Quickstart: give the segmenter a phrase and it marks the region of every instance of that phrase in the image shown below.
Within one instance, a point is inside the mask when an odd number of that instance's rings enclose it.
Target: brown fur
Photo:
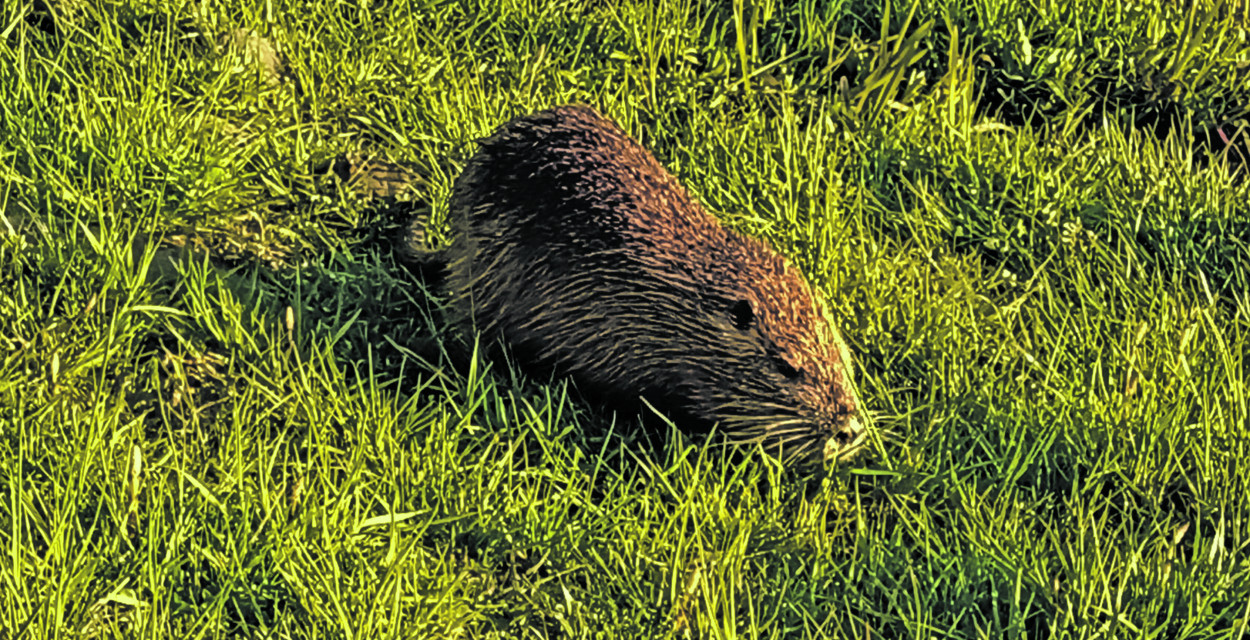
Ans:
[[[572,377],[583,392],[617,406],[644,398],[683,424],[718,427],[735,442],[759,441],[788,458],[838,457],[857,447],[863,432],[848,352],[826,309],[796,269],[763,242],[731,232],[710,216],[650,154],[618,127],[587,106],[563,106],[508,121],[483,143],[455,183],[450,205],[455,240],[444,254],[448,261],[447,284],[454,309],[490,343],[502,338],[526,365],[552,369]]]

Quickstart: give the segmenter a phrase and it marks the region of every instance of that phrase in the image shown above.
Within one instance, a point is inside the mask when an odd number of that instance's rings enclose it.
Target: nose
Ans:
[[[847,449],[852,449],[861,443],[865,433],[864,425],[857,416],[852,415],[848,417],[826,442],[824,453],[826,460],[835,459],[847,453]]]

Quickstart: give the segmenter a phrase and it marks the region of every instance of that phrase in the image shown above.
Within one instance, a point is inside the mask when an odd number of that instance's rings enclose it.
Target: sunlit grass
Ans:
[[[1250,80],[1245,8],[1235,3],[959,3],[767,2],[444,2],[88,3],[66,0],[0,11],[0,637],[293,637],[1240,638],[1250,623],[1249,562],[1250,211],[1244,139]],[[589,102],[623,123],[731,227],[772,241],[827,295],[859,361],[861,390],[878,426],[869,454],[828,472],[794,473],[757,452],[734,452],[586,404],[572,386],[477,357],[472,338],[443,325],[439,297],[399,263],[392,247],[408,214],[428,210],[441,225],[451,184],[477,139],[511,116],[562,102]],[[397,202],[378,202],[334,175],[359,157],[399,164],[416,177]]]

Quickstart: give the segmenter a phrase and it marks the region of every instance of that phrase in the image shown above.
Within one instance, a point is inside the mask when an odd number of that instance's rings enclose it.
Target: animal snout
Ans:
[[[864,423],[856,415],[851,415],[837,428],[827,441],[825,447],[825,456],[827,460],[849,457],[862,443],[866,434]]]

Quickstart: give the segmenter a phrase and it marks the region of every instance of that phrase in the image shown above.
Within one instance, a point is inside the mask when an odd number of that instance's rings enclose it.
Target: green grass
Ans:
[[[1250,45],[1245,2],[1011,2],[1000,0],[865,2],[351,2],[272,0],[263,3],[65,0],[0,10],[0,638],[224,637],[1019,638],[1244,638],[1250,625],[1250,202],[1245,134],[1250,98]],[[570,100],[595,104],[640,138],[731,227],[772,241],[828,295],[859,362],[862,394],[877,423],[871,453],[839,468],[806,475],[673,432],[647,435],[634,416],[604,414],[561,380],[538,379],[480,358],[452,367],[460,336],[440,323],[439,298],[397,262],[390,241],[408,209],[429,210],[442,221],[451,184],[476,140],[509,117]],[[325,167],[354,153],[403,164],[420,177],[401,202],[380,204],[341,184]],[[286,62],[281,76],[265,74],[247,30],[269,41]]]

